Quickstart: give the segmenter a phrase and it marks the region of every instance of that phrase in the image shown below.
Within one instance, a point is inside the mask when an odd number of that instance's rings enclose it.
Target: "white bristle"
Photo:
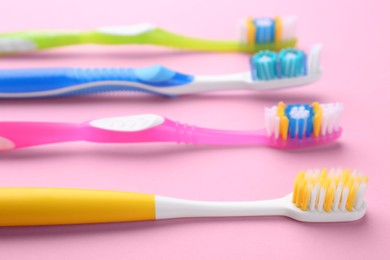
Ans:
[[[323,210],[324,200],[325,202],[326,189],[325,189],[321,187],[319,192],[319,196],[318,200],[317,209],[321,211]]]
[[[278,107],[274,106],[273,107],[265,109],[265,118],[266,122],[265,123],[267,135],[268,137],[274,136],[275,139],[279,139],[280,119],[278,115],[277,117],[277,108]]]
[[[287,40],[294,39],[296,36],[296,31],[297,17],[295,16],[290,16],[286,17],[281,17],[282,23],[282,32],[281,39],[283,40]]]
[[[323,110],[323,114],[321,124],[321,134],[322,136],[326,135],[328,125],[329,117],[328,113],[324,111]]]
[[[339,127],[339,123],[342,111],[343,111],[343,105],[340,103],[331,103],[327,104],[321,104],[322,114],[321,131],[321,135],[324,136],[324,135],[333,133],[334,131],[338,131]]]
[[[267,136],[271,136],[274,131],[274,124],[273,120],[274,116],[274,111],[271,110],[273,109],[267,108],[265,110],[265,121]]]
[[[322,49],[322,45],[318,44],[315,44],[310,50],[307,61],[307,68],[309,76],[311,74],[320,72],[321,69],[320,64],[321,53]]]
[[[339,182],[335,192],[333,203],[332,209],[335,210],[337,210],[339,206],[342,193],[343,187],[342,183],[340,182]]]
[[[280,124],[280,117],[276,116],[274,118],[274,135],[275,139],[278,139],[279,138]]]
[[[310,200],[309,208],[311,211],[315,210],[315,209],[319,195],[320,188],[320,184],[317,183],[312,190]]]
[[[239,23],[239,36],[240,42],[244,44],[248,43],[248,32],[247,21],[245,20],[241,20]]]
[[[363,182],[360,186],[357,192],[357,193],[354,206],[355,209],[360,209],[362,207],[364,200],[364,195],[366,188],[367,184]]]
[[[348,187],[344,187],[342,193],[342,195],[340,204],[339,209],[343,211],[347,210],[346,209],[346,204],[348,197],[349,193],[349,189]]]
[[[23,52],[32,51],[36,49],[36,45],[32,42],[24,39],[14,38],[4,38],[0,39],[0,54],[3,53],[12,53]]]
[[[328,125],[327,134],[331,134],[332,133],[334,129],[335,119],[335,108],[331,106],[329,109],[328,117],[329,115]]]

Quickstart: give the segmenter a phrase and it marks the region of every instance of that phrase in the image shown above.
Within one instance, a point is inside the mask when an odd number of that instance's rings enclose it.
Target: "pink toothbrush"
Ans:
[[[343,107],[340,103],[320,104],[316,102],[311,105],[305,104],[284,105],[281,101],[278,105],[265,110],[265,129],[254,131],[233,131],[202,128],[176,122],[158,115],[150,114],[115,117],[93,120],[82,124],[39,122],[0,122],[0,150],[10,150],[46,144],[75,141],[85,141],[103,143],[129,143],[152,142],[171,142],[191,144],[230,145],[263,145],[281,149],[301,148],[325,144],[335,141],[341,136],[342,130],[338,125]]]

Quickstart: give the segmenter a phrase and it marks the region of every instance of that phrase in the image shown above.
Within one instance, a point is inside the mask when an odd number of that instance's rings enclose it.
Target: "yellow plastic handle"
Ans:
[[[130,221],[155,220],[155,196],[153,195],[125,192],[72,189],[48,188],[0,188],[0,226],[23,226],[46,225],[78,224],[93,223],[120,222]]]

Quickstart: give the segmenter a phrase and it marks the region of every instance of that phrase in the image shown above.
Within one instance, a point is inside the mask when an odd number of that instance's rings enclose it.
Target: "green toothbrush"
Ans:
[[[296,17],[278,17],[276,18],[269,18],[247,19],[240,24],[241,35],[239,40],[211,40],[188,37],[174,33],[168,31],[150,24],[142,24],[130,26],[104,27],[90,31],[69,31],[65,32],[45,31],[31,31],[0,34],[0,55],[7,55],[34,51],[66,46],[81,44],[119,45],[130,44],[149,44],[194,51],[233,52],[255,53],[260,50],[273,50],[277,51],[283,48],[292,47],[296,45],[295,31]]]

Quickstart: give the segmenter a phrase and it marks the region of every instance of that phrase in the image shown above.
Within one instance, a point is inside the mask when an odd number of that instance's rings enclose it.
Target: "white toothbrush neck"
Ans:
[[[246,89],[250,89],[253,81],[250,72],[244,72],[242,73],[229,74],[221,75],[199,76],[195,76],[195,80],[188,85],[192,87],[186,90],[186,93],[193,93],[213,91],[224,90]]]
[[[186,218],[191,217],[224,217],[247,216],[285,216],[286,212],[286,199],[284,198],[271,200],[259,201],[228,202],[219,202],[197,201],[178,199],[160,196],[156,196],[156,219]]]
[[[309,74],[304,76],[292,78],[287,78],[264,81],[253,80],[250,72],[246,72],[242,73],[226,75],[216,76],[196,76],[194,82],[180,88],[174,89],[175,88],[169,89],[174,91],[177,93],[169,93],[178,95],[221,90],[237,90],[241,89],[264,90],[271,90],[287,88],[301,86],[309,84],[314,82],[320,79],[322,75],[321,71],[318,72]]]

